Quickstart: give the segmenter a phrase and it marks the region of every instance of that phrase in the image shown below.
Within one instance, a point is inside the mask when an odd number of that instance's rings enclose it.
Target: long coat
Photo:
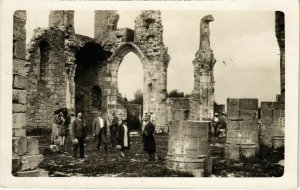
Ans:
[[[144,146],[144,150],[147,152],[152,153],[156,152],[156,147],[155,140],[154,136],[155,126],[149,121],[146,125],[142,135]]]
[[[129,149],[130,147],[130,139],[129,130],[127,126],[127,132],[125,135],[125,130],[123,124],[120,124],[118,127],[118,131],[117,135],[118,133],[117,137],[118,135],[117,141],[118,139],[118,145],[121,145],[121,150],[125,149]],[[127,146],[124,146],[125,141],[124,140],[127,136]]]
[[[86,136],[86,128],[84,123],[82,119],[79,119],[77,118],[73,121],[72,126],[72,134],[74,138],[82,137],[85,138]]]
[[[107,134],[108,130],[107,127],[107,123],[105,119],[103,118],[102,117],[104,124],[104,126],[102,130],[101,130],[99,117],[98,117],[94,119],[92,128],[93,132],[93,134],[98,135],[96,136],[100,135],[101,137],[101,139],[102,143],[107,144],[109,143],[109,140]]]

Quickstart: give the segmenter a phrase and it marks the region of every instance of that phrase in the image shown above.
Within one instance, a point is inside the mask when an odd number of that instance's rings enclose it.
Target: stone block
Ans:
[[[273,117],[284,117],[285,115],[285,109],[273,109]]]
[[[18,104],[14,103],[12,109],[13,109],[13,113],[22,113],[26,112],[26,105],[20,104]]]
[[[260,113],[261,117],[272,117],[273,115],[273,110],[271,109],[261,109]]]
[[[17,74],[22,76],[26,76],[27,72],[29,71],[29,67],[30,63],[20,59],[14,59],[13,62],[13,74]]]
[[[227,129],[230,130],[240,130],[241,128],[241,121],[237,120],[227,120]]]
[[[240,112],[242,110],[258,110],[258,99],[246,99],[242,98],[244,99],[239,99],[239,108]]]
[[[285,103],[283,102],[273,102],[273,108],[276,109],[285,109]]]
[[[39,164],[43,159],[43,155],[39,154],[40,155],[30,155],[22,156],[21,159],[21,169],[24,170],[32,170],[37,168]]]
[[[25,22],[27,18],[27,16],[26,11],[22,10],[17,10],[16,12],[15,10],[13,17],[19,19],[19,20],[23,20]]]
[[[258,110],[240,110],[239,113],[239,118],[245,120],[254,120],[258,119]]]
[[[240,146],[234,145],[233,145],[226,143],[225,148],[225,155],[224,155],[226,159],[228,159],[239,160],[240,156]]]
[[[17,177],[38,177],[40,173],[39,174],[39,170],[31,170],[27,171],[20,171],[16,173]]]
[[[237,110],[227,110],[227,113],[228,119],[232,120],[236,120],[240,118],[239,115],[239,111]]]
[[[22,128],[26,126],[26,113],[13,113],[13,128]]]
[[[14,79],[13,88],[21,89],[25,89],[27,85],[27,80],[24,76],[16,75],[15,74]]]
[[[270,110],[271,109],[272,111],[273,107],[273,102],[261,102],[261,110]]]
[[[272,127],[279,127],[280,128],[285,126],[285,117],[273,117],[272,120]]]
[[[25,137],[26,135],[26,129],[24,128],[13,128],[13,137]]]
[[[18,40],[14,43],[15,47],[14,57],[21,59],[25,59],[26,53],[26,48],[25,39],[20,39]]]
[[[26,99],[27,93],[26,95],[26,90],[21,90],[13,89],[13,103],[24,104],[26,104],[27,98]]]
[[[228,98],[227,101],[227,112],[229,112],[229,110],[234,111],[238,111],[239,109],[239,99],[235,98]]]
[[[20,155],[25,155],[27,152],[27,138],[25,137],[13,137],[13,141],[12,139],[13,143],[12,146],[13,150],[13,154]]]
[[[34,155],[39,154],[39,142],[37,137],[27,137],[27,149],[28,155]]]
[[[21,161],[19,156],[13,156],[12,161],[12,172],[14,173],[20,169]]]
[[[49,176],[49,172],[43,169],[39,169],[39,177],[48,177]]]

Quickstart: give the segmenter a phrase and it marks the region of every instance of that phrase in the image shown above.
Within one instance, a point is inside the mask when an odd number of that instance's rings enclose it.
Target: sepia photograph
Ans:
[[[216,10],[212,8],[203,10],[142,7],[128,10],[110,6],[90,6],[84,9],[73,8],[64,6],[47,9],[14,7],[10,15],[11,23],[10,44],[6,51],[10,51],[10,87],[11,95],[8,99],[11,106],[5,110],[11,118],[7,123],[11,123],[10,132],[3,141],[11,143],[10,158],[6,158],[10,168],[10,174],[13,180],[21,180],[27,177],[37,177],[33,180],[67,177],[81,180],[98,177],[103,180],[128,179],[149,179],[205,180],[234,179],[285,180],[288,175],[294,177],[295,171],[286,173],[291,170],[287,156],[287,146],[299,147],[295,144],[287,144],[287,135],[289,130],[298,132],[297,111],[295,120],[289,120],[291,111],[297,104],[291,106],[290,91],[286,93],[286,73],[291,73],[292,68],[285,65],[287,58],[286,49],[289,27],[287,30],[288,17],[285,9]],[[292,92],[297,92],[298,80]],[[298,60],[297,56],[290,59]]]

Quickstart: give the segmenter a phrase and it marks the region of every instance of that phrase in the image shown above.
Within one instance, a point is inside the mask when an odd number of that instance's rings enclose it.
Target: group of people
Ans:
[[[92,133],[95,139],[96,148],[99,152],[102,145],[103,146],[105,153],[108,154],[108,145],[111,144],[112,149],[120,149],[120,156],[125,157],[125,150],[130,148],[130,139],[129,130],[126,119],[120,119],[116,116],[116,112],[112,111],[110,118],[106,119],[100,110],[97,117],[93,120],[92,129]],[[68,113],[66,107],[55,112],[55,122],[61,125],[61,133],[62,138],[61,142],[62,146],[68,133],[68,128],[71,127],[71,133],[73,138],[72,142],[74,146],[73,152],[73,156],[76,160],[78,153],[79,148],[79,158],[85,158],[85,146],[84,142],[87,135],[87,127],[85,121],[82,117],[82,113],[80,111],[75,119],[71,119]],[[142,138],[144,145],[144,149],[148,154],[150,160],[154,160],[155,158],[156,147],[154,135],[155,127],[151,120],[151,114],[147,114],[144,118],[144,122],[142,133]],[[153,121],[154,121],[153,115],[152,117]]]
[[[227,130],[226,119],[225,113],[221,112],[223,113],[220,113],[220,115],[217,113],[215,113],[212,119],[211,126],[211,134],[214,134],[214,137],[217,138],[221,135],[220,134],[226,135]]]
[[[61,108],[55,111],[54,112],[54,123],[57,125],[58,129],[57,134],[59,138],[60,145],[64,145],[65,143],[66,136],[68,135],[70,127],[72,121],[72,117],[73,119],[75,115],[73,113],[69,114],[67,108]]]

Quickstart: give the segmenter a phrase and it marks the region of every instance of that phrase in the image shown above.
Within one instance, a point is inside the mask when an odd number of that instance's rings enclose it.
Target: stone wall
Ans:
[[[205,120],[210,121],[213,116],[214,91],[214,83],[213,68],[216,61],[214,57],[213,52],[210,47],[210,36],[209,23],[215,19],[211,15],[207,15],[201,19],[200,28],[200,45],[199,49],[196,54],[195,60],[193,61],[194,69],[194,88],[192,93],[190,97],[190,119],[195,120]]]
[[[239,159],[241,154],[245,156],[254,156],[259,149],[259,141],[258,136],[259,138],[258,113],[258,99],[247,99],[227,98],[227,114],[228,118],[226,122],[227,122],[227,131],[225,153],[225,158],[232,159]]]
[[[107,38],[109,34],[117,29],[117,25],[119,18],[119,14],[118,16],[117,11],[111,10],[98,10],[96,11],[95,12],[95,17],[94,34],[94,38],[100,41],[101,41],[105,38]]]
[[[28,107],[27,116],[28,128],[43,127],[51,128],[51,124],[53,111],[62,107],[65,107],[66,103],[66,72],[65,65],[67,58],[64,52],[64,45],[65,33],[57,28],[53,28],[49,29],[36,29],[34,36],[29,43],[27,49],[27,59],[30,63],[30,68],[27,76],[28,84],[27,93],[28,97],[27,106]]]
[[[172,98],[167,98],[167,114],[168,126],[170,126],[172,121],[177,121],[186,119],[186,116],[188,119],[189,109],[189,98],[179,97],[170,97]]]
[[[271,148],[277,148],[283,146],[284,146],[285,124],[285,107],[284,102],[261,102],[261,132],[260,136],[261,144],[267,146]]]
[[[12,114],[13,118],[12,129],[13,133],[12,144],[12,175],[20,177],[27,177],[48,176],[48,172],[45,171],[38,168],[39,163],[43,160],[43,155],[39,153],[39,143],[37,137],[26,137],[26,128],[27,124],[26,117],[27,107],[26,109],[26,104],[29,98],[26,91],[28,87],[27,75],[30,69],[30,63],[25,60],[25,54],[26,32],[25,28],[26,20],[27,16],[25,11],[15,11],[13,19],[14,22],[13,27],[13,40],[14,44],[13,51],[13,97],[12,101],[13,107]]]
[[[285,20],[284,13],[280,11],[276,11],[275,14],[275,29],[277,41],[280,49],[280,85],[281,93],[279,99],[278,97],[278,101],[280,101],[284,102],[285,100]]]

